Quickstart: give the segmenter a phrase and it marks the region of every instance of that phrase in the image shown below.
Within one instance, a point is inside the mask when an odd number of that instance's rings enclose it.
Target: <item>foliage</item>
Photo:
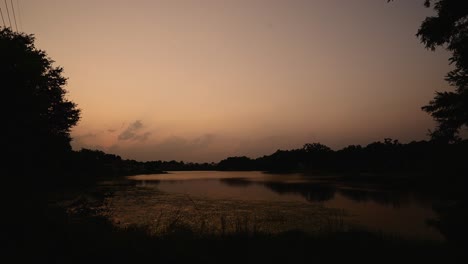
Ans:
[[[460,140],[459,133],[461,128],[468,126],[468,2],[461,0],[425,0],[423,5],[427,8],[433,7],[436,13],[436,16],[427,17],[422,23],[416,35],[427,49],[434,51],[437,47],[446,47],[444,48],[453,54],[449,59],[449,63],[455,66],[455,69],[446,74],[445,80],[452,86],[455,87],[455,91],[447,92],[436,92],[434,99],[430,101],[428,105],[422,107],[422,109],[431,115],[438,123],[436,130],[430,133],[433,140],[439,140],[445,142],[452,142]],[[387,0],[388,3],[394,0]]]
[[[35,39],[33,35],[28,35],[14,32],[7,28],[2,28],[0,32],[0,71],[2,83],[2,103],[3,107],[9,106],[2,110],[4,125],[6,132],[6,152],[15,160],[24,162],[19,165],[19,169],[33,168],[37,170],[41,168],[48,172],[55,170],[62,165],[60,161],[64,158],[65,154],[71,150],[70,143],[70,129],[78,123],[80,116],[80,111],[75,104],[66,98],[66,79],[63,75],[63,68],[53,66],[54,61],[48,57],[45,52],[36,48],[34,44]]]
[[[437,129],[431,134],[434,139],[446,141],[451,141],[458,140],[459,130],[464,126],[468,126],[468,2],[457,0],[425,0],[425,7],[433,7],[436,12],[436,16],[427,17],[422,23],[417,33],[417,35],[427,49],[434,50],[441,45],[453,54],[449,59],[450,64],[454,65],[454,69],[447,74],[445,79],[451,86],[455,87],[455,91],[447,92],[437,92],[434,98],[425,106],[421,108],[430,114],[438,123]]]

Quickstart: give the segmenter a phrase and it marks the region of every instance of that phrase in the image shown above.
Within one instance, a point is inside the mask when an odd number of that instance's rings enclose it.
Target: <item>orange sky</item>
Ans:
[[[283,149],[297,148],[308,142],[320,142],[336,149],[351,144],[364,144],[390,137],[404,142],[427,139],[427,131],[435,126],[430,117],[419,109],[433,97],[435,91],[447,88],[444,78],[449,69],[447,52],[439,51],[434,53],[424,49],[415,34],[421,22],[432,11],[423,7],[423,1],[349,0],[271,1],[237,0],[138,1],[94,0],[20,0],[18,9],[21,16],[21,30],[36,35],[36,45],[47,52],[56,64],[64,67],[68,82],[69,99],[77,103],[82,110],[82,119],[72,133],[74,149],[95,148],[127,158],[142,160],[218,161],[228,156],[241,155],[255,157]]]

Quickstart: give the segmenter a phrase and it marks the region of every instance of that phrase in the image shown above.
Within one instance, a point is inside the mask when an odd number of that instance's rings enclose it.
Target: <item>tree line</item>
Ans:
[[[82,149],[72,153],[69,165],[70,173],[84,177],[87,175],[91,177],[99,177],[120,176],[142,174],[152,174],[163,173],[167,171],[204,170],[212,170],[216,168],[216,163],[198,163],[170,160],[172,161],[138,161],[131,159],[124,159],[117,155],[109,154],[99,150]]]
[[[386,137],[383,141],[374,142],[365,146],[357,145],[350,145],[338,150],[333,150],[328,146],[318,143],[312,143],[304,144],[302,148],[287,150],[278,150],[272,154],[254,158],[243,156],[228,157],[217,163],[199,163],[179,161],[138,161],[130,159],[122,159],[119,155],[109,154],[99,150],[82,149],[78,151],[73,151],[67,166],[70,174],[78,176],[83,180],[87,177],[100,178],[140,174],[152,174],[170,171],[211,170],[230,171],[248,171],[253,170],[273,172],[319,172],[354,173],[397,173],[404,172],[427,173],[454,173],[458,174],[468,172],[468,164],[465,159],[468,155],[468,140],[462,140],[452,144],[447,144],[436,141],[414,141],[404,144]]]
[[[272,154],[253,159],[248,157],[228,157],[217,164],[217,170],[258,170],[274,172],[289,172],[293,171],[310,172],[374,173],[401,172],[410,172],[459,173],[468,171],[468,165],[465,160],[468,153],[468,140],[462,140],[452,144],[447,144],[436,141],[414,141],[403,145],[397,140],[387,138],[382,141],[374,142],[365,146],[357,145],[351,145],[335,151],[325,145],[319,143],[305,144],[302,148],[289,150],[278,150]]]

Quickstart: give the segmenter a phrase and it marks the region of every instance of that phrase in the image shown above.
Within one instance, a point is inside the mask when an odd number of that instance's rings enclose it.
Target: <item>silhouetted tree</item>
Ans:
[[[34,44],[34,36],[14,32],[3,27],[0,31],[0,71],[1,93],[2,149],[3,153],[2,158],[2,180],[6,181],[3,192],[8,192],[8,199],[2,207],[7,214],[5,239],[11,249],[15,250],[17,256],[22,252],[33,252],[34,248],[43,248],[42,243],[46,245],[50,242],[45,239],[49,235],[50,226],[56,226],[52,223],[46,223],[49,190],[56,190],[61,187],[66,179],[64,172],[72,153],[70,145],[70,129],[79,121],[80,111],[73,102],[66,99],[64,87],[67,79],[62,76],[63,68],[53,66],[53,60],[49,58],[45,52],[36,48]]]
[[[332,151],[328,146],[318,143],[308,143],[303,146],[303,150],[308,153],[316,152],[319,153],[323,153],[332,152]]]
[[[6,134],[5,147],[6,154],[18,163],[16,167],[17,171],[27,173],[32,171],[45,172],[50,176],[55,171],[59,171],[66,156],[71,151],[70,142],[70,129],[79,122],[80,112],[75,103],[66,99],[66,78],[62,76],[63,68],[53,66],[54,61],[47,56],[46,52],[36,48],[34,44],[34,36],[16,32],[4,27],[0,32],[0,70],[2,86],[2,105],[8,108],[2,109],[4,130]]]
[[[436,15],[428,17],[423,21],[417,33],[417,35],[427,49],[434,50],[441,45],[453,54],[449,59],[450,63],[456,67],[447,74],[445,79],[451,86],[455,87],[455,91],[451,92],[437,92],[434,98],[425,106],[421,108],[430,114],[438,123],[436,130],[431,133],[432,138],[436,140],[440,140],[448,142],[458,140],[459,130],[464,126],[468,125],[468,1],[462,0],[425,0],[424,5],[428,8],[432,6],[436,12]]]
[[[441,0],[437,1],[425,0],[426,7],[430,7],[432,3],[438,16],[427,17],[422,24],[417,35],[427,48],[433,50],[438,46],[444,46],[453,54],[450,58],[450,63],[454,65],[455,69],[451,71],[446,75],[446,79],[450,85],[456,87],[454,92],[437,92],[435,97],[428,105],[423,107],[423,110],[431,114],[438,123],[438,128],[432,133],[433,139],[452,140],[457,139],[458,132],[461,127],[468,124],[468,2],[457,0]]]

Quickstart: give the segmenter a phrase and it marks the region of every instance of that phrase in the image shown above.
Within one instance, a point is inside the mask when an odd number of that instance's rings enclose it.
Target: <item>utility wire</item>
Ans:
[[[10,0],[12,11],[14,19],[16,31],[18,32],[18,28],[17,25],[15,12],[13,2],[14,1]]]
[[[0,13],[2,20],[4,28],[6,28],[5,19],[4,21],[3,13],[1,7],[0,8]]]
[[[6,7],[8,18],[10,24],[10,28],[12,28],[11,20],[10,17],[9,12],[8,5],[6,0],[4,0]]]
[[[19,0],[16,0],[17,6],[17,10],[19,23],[20,27],[19,26],[21,32],[22,30],[23,32],[23,28],[21,16],[20,7]]]

